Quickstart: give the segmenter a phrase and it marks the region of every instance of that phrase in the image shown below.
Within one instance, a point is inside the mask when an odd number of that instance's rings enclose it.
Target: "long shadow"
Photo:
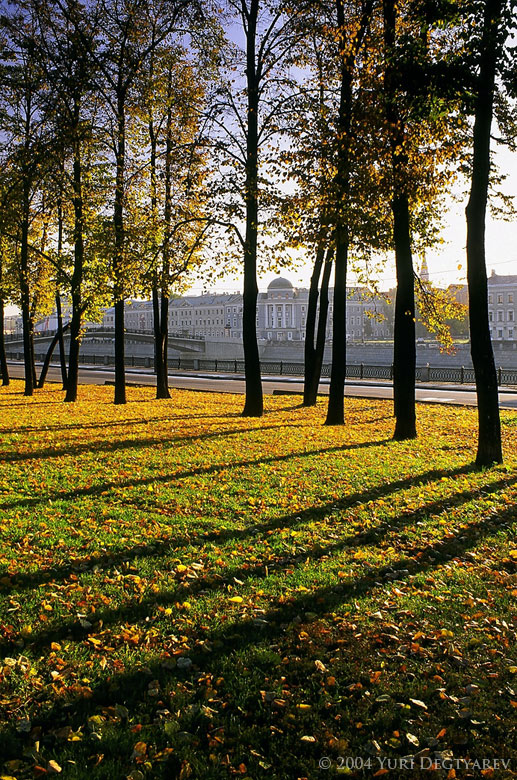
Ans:
[[[143,544],[116,552],[76,559],[72,563],[40,570],[36,572],[11,575],[12,585],[11,594],[44,583],[65,579],[71,574],[86,570],[93,567],[106,565],[113,566],[136,559],[165,556],[172,549],[191,547],[199,547],[215,542],[219,544],[234,541],[241,541],[288,526],[302,525],[305,521],[323,518],[331,512],[346,510],[354,505],[385,497],[394,492],[439,480],[444,477],[451,477],[472,472],[474,468],[468,465],[449,470],[432,470],[415,477],[410,477],[372,487],[366,491],[353,493],[342,499],[336,499],[320,506],[312,506],[293,514],[283,515],[243,529],[227,529],[204,532],[194,540],[188,535],[171,536],[153,543]],[[493,483],[492,492],[512,483],[508,478]],[[372,534],[375,530],[369,530],[367,534]],[[484,484],[479,490],[485,490]]]
[[[410,558],[400,558],[394,565],[375,567],[354,581],[317,588],[313,592],[293,594],[286,603],[260,613],[261,627],[257,628],[253,616],[236,619],[210,631],[198,626],[187,630],[191,635],[189,655],[195,669],[202,669],[204,674],[219,672],[218,664],[227,659],[230,654],[263,643],[270,645],[284,636],[285,629],[294,618],[308,612],[322,615],[336,610],[341,605],[366,596],[375,590],[385,578],[395,572],[399,581],[440,567],[435,558],[437,554],[446,559],[458,557],[477,544],[482,537],[489,535],[516,517],[513,507],[498,515],[474,522],[458,536],[414,549]],[[61,723],[65,713],[68,722],[76,728],[84,723],[85,719],[101,706],[107,706],[119,700],[121,695],[126,706],[139,702],[150,678],[169,684],[185,681],[185,673],[177,668],[170,669],[164,668],[161,657],[145,664],[151,676],[143,675],[140,669],[119,674],[110,674],[108,686],[104,680],[91,688],[90,698],[78,697],[57,702],[45,713],[33,712],[33,725],[46,729]],[[7,736],[5,746],[12,747]],[[9,731],[9,725],[2,733]],[[210,652],[205,652],[208,644]]]
[[[367,447],[387,445],[391,443],[391,439],[384,439],[375,441],[320,449],[301,452],[294,452],[279,456],[273,456],[255,459],[230,462],[199,467],[166,475],[152,476],[134,480],[116,481],[106,482],[99,485],[76,489],[71,491],[56,492],[32,498],[25,498],[6,503],[0,504],[0,509],[6,510],[18,507],[28,507],[51,501],[70,500],[86,496],[95,496],[100,495],[111,489],[116,489],[136,487],[157,483],[166,483],[195,476],[214,474],[228,469],[250,467],[257,465],[286,461],[293,458],[309,457],[318,454],[359,449]],[[221,432],[200,437],[192,437],[193,441],[197,438],[208,438],[223,435]],[[256,429],[252,428],[251,431],[261,431],[266,429],[262,427]],[[273,430],[278,430],[281,426],[271,426]],[[233,433],[246,432],[244,428]],[[172,442],[171,438],[165,441]]]
[[[121,420],[113,421],[108,420],[94,423],[85,423],[61,424],[42,426],[22,426],[16,429],[9,427],[0,428],[0,433],[11,433],[15,431],[32,433],[36,432],[57,431],[65,431],[79,429],[83,429],[88,430],[100,428],[108,428],[128,425],[141,426],[156,422],[165,421],[172,423],[181,420],[190,420],[215,418],[220,420],[236,416],[231,414],[227,415],[222,414],[192,415],[173,415],[162,416],[164,417],[134,418],[126,418]]]
[[[27,407],[31,401],[39,406],[48,405],[57,405],[63,403],[61,399],[53,401],[42,401],[38,400],[35,396],[26,397],[28,401],[21,403],[17,403],[11,404],[8,398],[2,399],[0,395],[0,402],[4,399],[6,406],[13,407]]]
[[[429,515],[436,515],[459,506],[484,493],[496,492],[502,488],[517,483],[517,478],[505,479],[475,489],[458,492],[452,496],[430,503],[413,512],[402,514],[390,521],[347,537],[336,543],[306,551],[299,555],[288,555],[276,560],[269,557],[253,566],[239,567],[224,570],[223,574],[218,573],[179,584],[176,589],[141,598],[137,604],[132,601],[110,609],[96,611],[95,618],[104,628],[116,622],[148,620],[150,611],[157,605],[170,605],[203,592],[223,589],[237,578],[242,582],[266,578],[273,572],[288,568],[292,569],[310,560],[316,561],[347,548],[354,548],[360,545],[374,545],[395,530],[400,531]],[[84,631],[74,621],[46,629],[38,634],[31,635],[30,646],[40,651],[52,641],[57,641],[71,636],[84,637]],[[446,556],[445,550],[448,543],[438,539],[434,544],[418,549],[411,548],[408,552],[412,560],[415,555],[422,556],[422,549],[439,548],[441,557]],[[502,517],[517,517],[517,509],[511,508],[494,519],[493,527],[504,525]],[[6,652],[13,651],[16,643],[0,643],[0,648]],[[388,565],[381,570],[391,572],[395,567]],[[297,515],[295,525],[304,522]],[[462,538],[469,529],[462,534]]]
[[[158,444],[167,446],[171,448],[179,443],[188,443],[192,441],[201,441],[248,433],[255,433],[270,430],[277,430],[284,427],[308,427],[308,425],[281,422],[277,425],[252,427],[191,435],[155,437],[137,438],[96,443],[86,442],[60,448],[50,447],[39,450],[32,450],[26,453],[15,453],[0,457],[0,462],[11,463],[29,460],[50,459],[57,458],[68,455],[76,456],[86,452],[115,452],[130,449],[139,449]]]

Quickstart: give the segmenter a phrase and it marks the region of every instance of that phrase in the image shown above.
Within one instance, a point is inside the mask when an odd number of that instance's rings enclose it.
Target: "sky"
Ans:
[[[435,249],[428,251],[426,258],[431,280],[437,285],[445,287],[453,283],[466,283],[466,254],[465,250],[466,236],[465,208],[467,200],[467,193],[457,189],[454,197],[450,198],[448,211],[444,220],[444,229],[442,233],[444,244]],[[486,231],[486,259],[488,276],[493,270],[499,275],[517,274],[517,217],[511,221],[495,220],[488,212]],[[499,147],[494,153],[500,172],[507,176],[502,189],[505,194],[516,196],[515,205],[517,209],[517,153]],[[312,270],[311,257],[297,267],[286,267],[279,273],[288,279],[297,287],[308,287]],[[210,292],[242,292],[242,273],[226,278],[209,288]],[[385,271],[378,277],[380,290],[388,290],[396,285],[394,262],[388,257]],[[265,271],[258,279],[259,291],[265,291],[269,282],[279,274]],[[208,290],[202,281],[196,281],[189,290],[190,294],[200,294]],[[416,270],[420,268],[420,258],[414,258]],[[355,280],[354,275],[349,275],[349,283],[354,284]]]

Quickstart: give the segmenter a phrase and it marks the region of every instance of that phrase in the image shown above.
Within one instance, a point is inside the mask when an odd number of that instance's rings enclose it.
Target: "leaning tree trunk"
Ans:
[[[303,406],[311,406],[315,404],[316,400],[313,396],[311,389],[314,383],[315,363],[316,355],[315,338],[318,300],[319,296],[319,285],[325,250],[325,244],[324,240],[320,239],[317,247],[313,270],[311,277],[308,296],[304,351],[304,391]]]
[[[497,377],[489,326],[485,246],[485,228],[490,166],[490,137],[493,109],[494,90],[497,61],[498,34],[501,25],[502,9],[502,0],[486,0],[481,45],[481,58],[476,99],[474,128],[471,191],[466,211],[467,229],[467,278],[468,282],[471,353],[476,382],[478,413],[478,443],[476,466],[483,466],[502,462],[502,452]]]
[[[62,328],[57,330],[50,344],[46,354],[37,385],[38,389],[43,389],[54,350],[56,346],[63,337],[63,331],[69,328],[70,322]]]
[[[306,373],[304,389],[304,406],[312,406],[316,404],[326,341],[326,335],[329,300],[329,284],[333,260],[333,249],[328,248],[324,268],[319,297],[319,309],[317,329],[315,344],[312,351],[312,362],[310,375],[308,375],[306,366]],[[312,337],[314,340],[314,331]]]
[[[260,417],[263,413],[263,397],[256,325],[256,314],[258,293],[257,278],[258,198],[258,125],[259,85],[257,80],[256,57],[255,47],[258,12],[258,0],[252,0],[248,19],[247,42],[247,98],[248,102],[247,113],[247,150],[245,181],[246,228],[244,251],[243,320],[243,344],[245,367],[245,403],[242,415],[248,417]]]
[[[4,300],[0,297],[0,369],[2,380],[2,386],[8,386],[10,382],[8,367],[5,348],[5,334],[4,327],[5,329],[4,308]]]

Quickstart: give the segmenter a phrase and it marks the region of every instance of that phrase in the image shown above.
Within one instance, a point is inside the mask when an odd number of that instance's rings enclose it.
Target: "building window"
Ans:
[[[492,322],[493,320],[493,312],[490,311],[489,314],[489,322]]]
[[[511,329],[508,330],[508,338],[513,340],[514,336],[514,332],[512,327]]]
[[[498,338],[501,339],[503,338],[503,331],[504,330],[500,329],[498,331]]]
[[[290,330],[287,335],[288,336],[288,340],[292,340],[292,333]]]
[[[507,313],[507,318],[509,322],[513,322],[514,320],[514,312],[513,310],[509,310]]]
[[[497,297],[497,303],[501,304],[502,302],[503,304],[503,294],[498,294]]]
[[[497,321],[499,322],[504,321],[504,312],[500,310],[497,313]]]
[[[513,293],[509,293],[508,296],[508,303],[513,303],[514,301]]]

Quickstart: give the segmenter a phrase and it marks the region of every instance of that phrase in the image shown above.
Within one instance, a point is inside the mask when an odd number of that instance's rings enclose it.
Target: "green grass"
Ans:
[[[240,397],[175,391],[171,402],[153,401],[151,389],[130,389],[128,406],[113,406],[108,388],[81,388],[81,400],[72,409],[55,388],[25,399],[17,382],[0,396],[1,418],[0,530],[2,534],[0,588],[2,625],[0,775],[20,779],[51,773],[59,767],[66,778],[268,778],[371,777],[391,760],[388,777],[430,777],[426,768],[434,759],[453,762],[430,776],[475,777],[478,769],[454,762],[503,759],[514,763],[484,776],[516,777],[515,722],[517,695],[515,624],[517,544],[514,536],[517,471],[515,412],[503,414],[505,465],[481,471],[472,469],[477,425],[474,409],[425,405],[419,408],[419,439],[395,443],[389,402],[349,399],[345,427],[324,427],[324,401],[312,410],[300,408],[298,397],[267,397],[267,414],[260,420],[240,418]],[[323,756],[332,761],[328,771],[317,766]],[[400,759],[415,762],[406,773]]]

